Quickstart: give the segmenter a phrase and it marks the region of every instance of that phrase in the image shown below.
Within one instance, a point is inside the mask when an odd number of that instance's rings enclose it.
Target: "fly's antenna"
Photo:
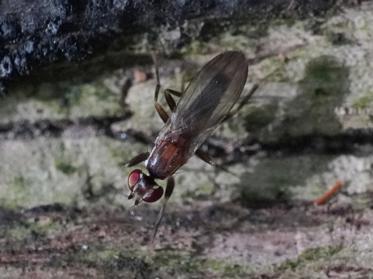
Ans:
[[[151,51],[151,55],[154,67],[155,76],[157,84],[158,85],[160,85],[159,67],[159,64],[157,56],[158,56],[156,52],[155,51]]]

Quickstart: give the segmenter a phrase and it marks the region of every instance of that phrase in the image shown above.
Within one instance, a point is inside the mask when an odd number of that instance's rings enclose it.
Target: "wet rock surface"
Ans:
[[[160,58],[161,83],[164,88],[179,89],[183,79],[188,80],[197,69],[217,53],[226,49],[240,49],[251,59],[260,53],[280,52],[250,67],[246,92],[257,82],[260,88],[234,117],[219,127],[203,148],[220,164],[229,169],[229,174],[193,158],[176,174],[176,186],[157,238],[151,243],[152,229],[160,205],[142,205],[134,209],[127,199],[126,179],[129,170],[121,164],[138,153],[148,150],[162,125],[152,104],[155,82],[148,54],[144,55],[148,62],[108,71],[89,79],[77,75],[73,80],[63,79],[12,85],[0,102],[0,268],[3,278],[80,278],[85,277],[110,278],[369,278],[373,271],[371,265],[373,259],[372,224],[373,157],[372,128],[373,103],[371,77],[372,70],[373,6],[369,2],[360,7],[349,8],[338,14],[318,20],[312,19],[270,22],[265,31],[253,38],[253,28],[243,23],[205,41],[197,41],[181,49],[182,57]],[[311,203],[339,180],[343,183],[342,191],[325,206],[315,206]]]

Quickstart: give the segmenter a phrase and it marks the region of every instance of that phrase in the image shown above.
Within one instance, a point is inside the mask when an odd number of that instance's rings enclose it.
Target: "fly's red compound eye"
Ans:
[[[141,177],[142,171],[138,169],[134,169],[128,176],[128,186],[131,191],[132,191],[135,186],[139,181]]]
[[[157,201],[162,197],[163,193],[163,188],[161,187],[155,187],[157,188],[153,188],[146,193],[142,198],[143,201],[150,203],[156,202]]]

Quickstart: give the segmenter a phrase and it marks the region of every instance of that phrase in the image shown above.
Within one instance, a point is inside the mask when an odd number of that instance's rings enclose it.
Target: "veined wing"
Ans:
[[[206,138],[212,131],[225,117],[239,98],[246,82],[248,70],[248,62],[243,53],[236,51],[227,51],[217,56],[207,63],[192,80],[178,103],[175,111],[171,116],[171,130],[178,131],[189,134],[194,137],[199,137],[197,136],[204,133]]]

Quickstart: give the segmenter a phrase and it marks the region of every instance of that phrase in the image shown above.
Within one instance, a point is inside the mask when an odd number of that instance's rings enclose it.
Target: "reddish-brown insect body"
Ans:
[[[243,53],[236,51],[227,51],[215,57],[205,65],[191,81],[184,92],[179,92],[172,90],[165,90],[165,97],[171,111],[170,116],[157,101],[160,87],[158,71],[156,67],[157,86],[155,93],[155,107],[165,125],[158,135],[151,153],[144,153],[137,156],[128,163],[129,166],[145,161],[149,176],[139,170],[134,170],[129,174],[128,185],[131,192],[129,198],[136,197],[135,204],[141,201],[150,202],[158,201],[163,193],[163,189],[156,183],[154,179],[167,179],[167,184],[165,192],[165,202],[169,198],[174,187],[174,181],[172,175],[195,154],[208,163],[213,162],[199,148],[207,138],[223,120],[227,118],[233,106],[237,103],[246,82],[248,69],[248,62]],[[156,224],[157,229],[165,206],[163,205],[159,219]],[[179,101],[176,103],[171,95],[180,97]]]
[[[169,177],[175,173],[180,166],[184,165],[191,156],[189,149],[191,143],[187,136],[188,135],[171,135],[171,136],[159,139],[156,143],[147,161],[146,166],[149,173],[152,177],[159,179],[165,179]]]

